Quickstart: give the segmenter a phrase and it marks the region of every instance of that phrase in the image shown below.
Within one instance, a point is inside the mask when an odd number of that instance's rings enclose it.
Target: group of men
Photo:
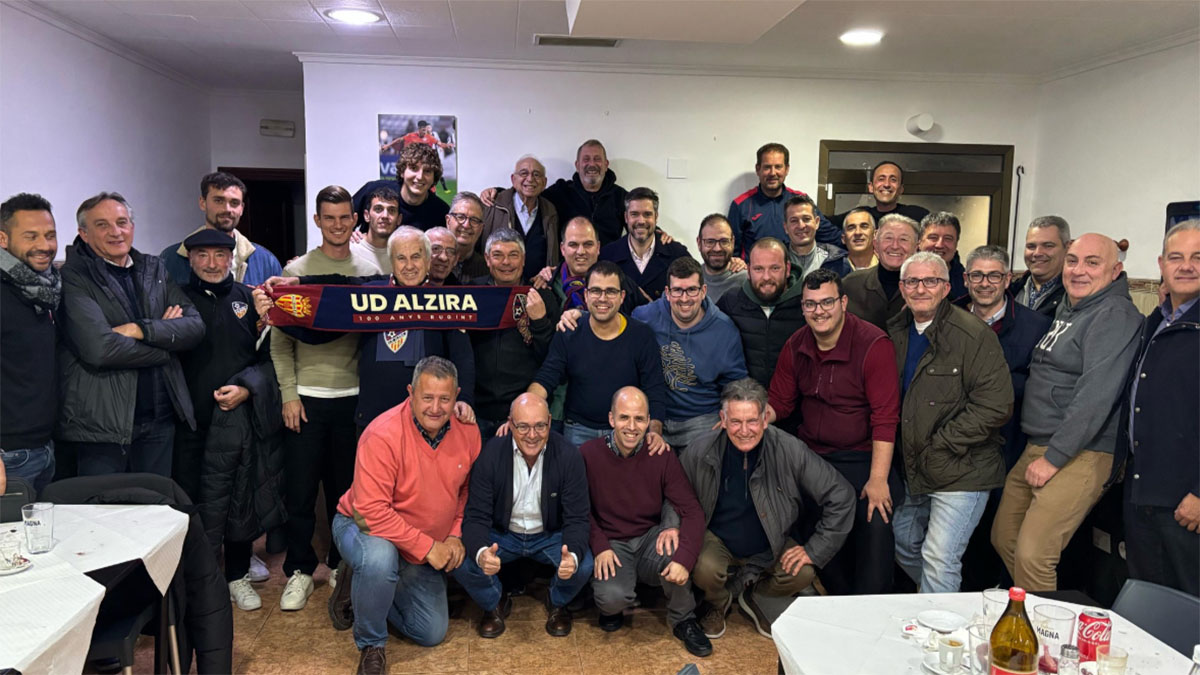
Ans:
[[[1015,279],[1005,249],[983,245],[959,259],[957,217],[900,203],[904,172],[892,161],[873,167],[867,187],[876,204],[826,218],[810,197],[785,185],[790,153],[778,143],[763,145],[755,159],[759,185],[698,225],[699,261],[657,227],[661,202],[652,189],[619,187],[602,143],[589,139],[577,151],[575,176],[548,187],[545,167],[533,156],[517,160],[509,188],[456,193],[447,205],[431,191],[442,170],[430,144],[405,145],[395,181],[375,181],[354,193],[333,185],[317,193],[314,218],[322,242],[285,266],[236,230],[248,195],[239,179],[215,172],[200,182],[204,225],[156,258],[133,249],[134,213],[124,196],[106,191],[84,201],[77,212],[78,235],[60,271],[51,205],[34,194],[4,201],[0,234],[4,383],[2,441],[6,472],[42,486],[53,477],[141,471],[173,476],[200,506],[210,536],[221,546],[231,598],[244,611],[262,606],[252,582],[266,578],[248,543],[273,528],[286,540],[284,611],[305,608],[319,560],[311,544],[320,485],[332,528],[330,616],[336,629],[354,629],[362,673],[386,672],[387,623],[418,644],[437,645],[447,630],[446,573],[481,607],[480,636],[499,637],[511,605],[499,569],[524,557],[552,568],[545,630],[556,637],[571,632],[572,609],[590,593],[604,630],[620,630],[642,584],[663,587],[672,632],[693,655],[708,656],[734,602],[767,637],[772,617],[761,599],[796,595],[818,579],[827,593],[890,593],[896,564],[922,592],[957,591],[968,546],[998,559],[994,582],[1053,591],[1059,555],[1090,509],[1123,469],[1130,574],[1200,594],[1200,457],[1197,453],[1200,221],[1176,225],[1162,241],[1163,306],[1145,318],[1135,312],[1115,242],[1100,234],[1072,238],[1066,220],[1035,218],[1026,234],[1025,275]],[[493,330],[414,329],[351,334],[267,325],[273,289],[293,283],[413,287],[521,286],[517,325]]]

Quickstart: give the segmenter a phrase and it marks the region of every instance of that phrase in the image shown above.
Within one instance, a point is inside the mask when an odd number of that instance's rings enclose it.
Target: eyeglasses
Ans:
[[[469,221],[471,225],[477,227],[483,225],[483,219],[460,213],[450,213],[449,215],[460,225],[461,225]]]
[[[672,287],[668,288],[668,293],[671,298],[680,298],[685,295],[689,298],[698,298],[703,288],[696,286],[686,288]]]
[[[926,290],[933,290],[937,288],[943,283],[948,283],[948,280],[935,277],[929,277],[925,278],[905,278],[900,281],[908,290],[915,290],[921,284]]]
[[[615,299],[621,294],[622,290],[618,288],[602,288],[590,287],[586,289],[587,296],[594,299],[599,299],[602,297],[610,299]]]
[[[545,180],[545,176],[543,173],[536,171],[521,170],[516,173],[517,177],[524,179],[530,177],[534,178],[536,180]]]
[[[432,257],[447,257],[456,252],[456,248],[447,247],[434,245],[435,246],[431,246],[430,252]]]
[[[709,248],[718,247],[724,248],[732,246],[733,242],[732,238],[705,238],[700,241],[704,248]]]
[[[802,301],[801,305],[802,309],[805,313],[812,313],[819,307],[824,311],[831,311],[840,298],[836,297],[831,297],[818,301],[808,300]]]
[[[880,236],[879,241],[881,245],[888,246],[895,245],[910,246],[914,244],[915,240],[911,237],[904,236],[898,237],[890,235]]]
[[[518,423],[512,425],[513,429],[520,435],[526,435],[533,431],[535,431],[540,434],[544,433],[548,430],[550,425],[546,422],[539,422],[534,424]]]
[[[1006,273],[998,272],[995,271],[987,273],[976,271],[972,271],[967,274],[967,278],[973,283],[979,283],[985,279],[992,284],[997,284],[1001,283],[1006,275]]]

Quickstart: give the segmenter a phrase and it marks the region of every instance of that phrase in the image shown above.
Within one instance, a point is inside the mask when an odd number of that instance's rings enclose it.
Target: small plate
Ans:
[[[951,633],[966,626],[968,622],[967,618],[954,612],[943,610],[927,610],[917,614],[917,620],[920,624],[940,633]]]
[[[24,563],[16,566],[0,566],[0,576],[5,576],[15,574],[29,568],[32,564],[32,560],[25,559]]]
[[[936,653],[925,654],[922,664],[922,668],[928,673],[935,675],[961,675],[963,668],[946,670],[942,668],[939,662],[939,655]]]

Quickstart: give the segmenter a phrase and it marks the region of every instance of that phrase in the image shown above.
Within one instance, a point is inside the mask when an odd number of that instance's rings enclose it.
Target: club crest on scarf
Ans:
[[[403,331],[383,331],[383,337],[385,344],[392,353],[397,353],[403,347],[407,340],[408,336],[408,330]]]
[[[244,317],[248,310],[248,306],[245,302],[235,301],[231,303],[231,307],[236,317],[240,319]]]
[[[513,308],[512,315],[517,324],[518,331],[526,345],[531,344],[532,340],[532,335],[529,327],[530,321],[526,308],[526,297],[523,295],[517,295],[513,300]]]
[[[311,300],[304,296],[296,294],[287,294],[280,297],[275,300],[275,305],[289,314],[298,318],[304,318],[313,314],[313,309]]]

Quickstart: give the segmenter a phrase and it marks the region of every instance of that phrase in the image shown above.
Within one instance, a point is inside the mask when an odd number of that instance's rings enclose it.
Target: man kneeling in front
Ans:
[[[461,423],[453,414],[458,391],[456,367],[443,357],[429,356],[417,362],[407,400],[375,418],[360,437],[353,484],[341,499],[332,526],[334,540],[343,558],[338,571],[339,581],[328,603],[335,629],[354,628],[354,641],[360,650],[359,675],[387,673],[385,648],[389,620],[402,634],[421,646],[435,646],[444,639],[448,626],[445,572],[454,571],[465,559],[461,531],[470,467],[479,453],[480,437],[477,426]]]

